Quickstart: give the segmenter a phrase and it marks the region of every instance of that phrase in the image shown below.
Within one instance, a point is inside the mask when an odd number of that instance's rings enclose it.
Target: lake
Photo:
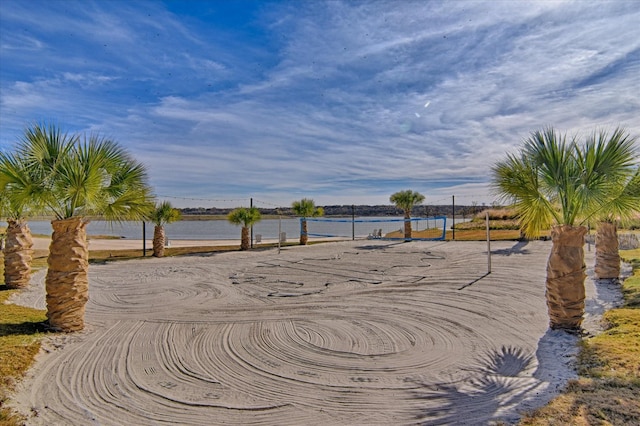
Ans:
[[[403,228],[402,217],[356,217],[353,224],[351,218],[334,219],[330,222],[309,222],[309,234],[317,234],[352,238],[352,226],[356,238],[365,238],[375,229],[383,229],[384,233]],[[165,226],[166,235],[169,239],[192,240],[236,240],[240,238],[241,228],[231,224],[225,220],[182,220]],[[257,223],[253,229],[254,235],[260,234],[263,239],[277,239],[279,229],[286,234],[287,240],[299,239],[300,231],[300,218],[288,218],[280,219],[264,219]],[[88,235],[99,235],[118,236],[123,238],[141,240],[143,233],[142,222],[126,222],[113,224],[103,221],[97,220],[89,223],[87,230]],[[33,234],[42,234],[49,235],[53,232],[49,221],[29,221],[29,226]],[[435,221],[431,220],[428,226],[424,220],[414,225],[413,230],[423,229],[427,226],[432,227]],[[146,223],[146,239],[152,239],[154,227],[153,223]],[[391,218],[396,222],[375,222],[377,220],[389,220]],[[446,227],[450,228],[451,221],[448,217]],[[465,220],[456,218],[456,224]],[[374,222],[360,222],[361,220],[374,221]]]

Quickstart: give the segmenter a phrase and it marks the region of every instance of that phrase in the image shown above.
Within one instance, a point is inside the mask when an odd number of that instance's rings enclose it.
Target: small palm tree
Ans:
[[[181,212],[177,209],[173,208],[170,202],[166,201],[156,205],[147,218],[155,224],[153,242],[153,257],[163,257],[166,241],[164,225],[180,220],[181,216]]]
[[[30,283],[31,265],[33,258],[33,239],[27,221],[18,211],[6,216],[7,223],[6,234],[3,241],[4,246],[2,250],[4,255],[4,281],[6,286],[11,289],[26,288]]]
[[[311,199],[304,198],[299,201],[294,201],[292,204],[292,209],[295,214],[301,217],[301,222],[300,245],[306,245],[308,241],[308,235],[307,218],[312,217],[318,217],[324,215],[324,210],[320,207],[315,207],[315,202]]]
[[[626,174],[611,179],[616,179],[619,184],[612,197],[604,206],[604,212],[598,215],[599,221],[596,231],[596,251],[594,272],[597,279],[617,279],[620,275],[620,260],[617,227],[617,220],[625,221],[632,218],[640,209],[640,167],[636,167],[635,173],[631,167]]]
[[[411,213],[413,206],[421,204],[425,198],[423,194],[409,190],[405,190],[394,193],[390,197],[390,201],[395,204],[398,208],[402,209],[404,213],[404,234],[405,240],[412,239]]]
[[[31,265],[33,257],[33,239],[25,217],[27,212],[35,207],[29,191],[34,176],[29,171],[24,161],[15,154],[0,153],[0,216],[7,219],[6,239],[4,247],[4,274],[5,284],[10,288],[26,288],[30,281]]]
[[[497,163],[492,167],[494,189],[503,199],[513,201],[518,212],[524,232],[527,237],[536,237],[551,226],[552,248],[547,267],[546,289],[547,305],[552,329],[576,330],[580,328],[584,312],[585,288],[584,237],[588,229],[580,224],[603,210],[605,205],[612,200],[617,184],[609,176],[618,176],[633,160],[633,146],[626,140],[614,138],[580,146],[574,138],[569,141],[550,127],[542,131],[536,131],[525,141],[519,155],[508,155],[506,160]]]
[[[89,215],[102,215],[106,221],[140,220],[147,216],[151,201],[151,197],[144,166],[136,161],[121,147],[113,141],[93,135],[82,140],[77,136],[68,136],[54,126],[35,125],[27,130],[17,149],[17,155],[25,161],[31,173],[38,178],[31,189],[31,196],[40,203],[44,204],[56,219],[52,221],[53,233],[49,251],[47,276],[45,280],[48,322],[51,328],[63,331],[76,331],[84,328],[84,310],[88,295],[88,247],[86,237],[86,227],[89,222]]]
[[[242,226],[241,235],[241,243],[240,250],[248,250],[250,247],[250,237],[249,233],[250,227],[261,220],[261,213],[257,207],[251,207],[249,208],[241,207],[230,212],[227,218],[230,223]]]

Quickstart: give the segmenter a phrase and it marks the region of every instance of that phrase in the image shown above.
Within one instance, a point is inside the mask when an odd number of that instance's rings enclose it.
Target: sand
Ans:
[[[138,249],[143,250],[143,240],[133,239],[103,239],[97,238],[93,239],[89,238],[88,242],[89,250],[115,250]],[[239,247],[240,243],[239,239],[231,240],[176,240],[170,239],[168,243],[168,247],[197,247],[202,246],[207,247],[214,246],[235,245]],[[34,244],[34,249],[44,250],[48,250],[51,241],[50,238],[38,237],[33,238]],[[146,241],[146,248],[150,253],[153,247],[152,240],[150,239]],[[276,239],[265,241],[265,243],[272,242],[278,243]]]
[[[549,330],[544,297],[545,268],[551,242],[492,242],[492,273],[487,275],[486,242],[424,242],[352,241],[254,251],[108,263],[90,266],[90,299],[86,310],[86,331],[46,339],[44,348],[13,399],[16,407],[29,417],[28,425],[178,425],[318,425],[487,424],[497,420],[514,423],[523,411],[540,406],[554,396],[576,372],[572,369],[578,337]],[[588,277],[586,327],[597,330],[599,314],[620,302],[616,286],[597,288]],[[30,290],[22,293],[14,302],[37,307],[44,306],[44,271],[35,275]],[[587,252],[587,266],[592,267],[594,254]]]

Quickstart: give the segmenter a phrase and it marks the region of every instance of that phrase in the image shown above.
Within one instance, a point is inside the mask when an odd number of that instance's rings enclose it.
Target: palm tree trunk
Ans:
[[[307,222],[305,218],[303,218],[302,221],[302,231],[300,237],[300,245],[307,245],[308,240],[307,229]]]
[[[241,234],[241,250],[248,250],[250,247],[249,228],[247,227],[242,227]]]
[[[607,222],[600,222],[597,227],[596,236],[596,256],[594,269],[596,278],[601,279],[614,279],[619,277],[620,273],[620,261],[618,241],[617,227],[615,223]]]
[[[575,227],[566,225],[552,227],[551,235],[553,244],[547,267],[546,292],[547,304],[551,329],[579,330],[583,319],[585,303],[585,289],[584,282],[586,277],[584,255],[584,237],[587,231],[585,227]]]
[[[405,221],[404,222],[404,234],[405,240],[411,239],[412,237],[412,227],[410,219],[411,218],[410,211],[409,212],[405,212],[404,217]]]
[[[4,281],[7,287],[13,289],[24,288],[28,286],[30,281],[31,265],[33,254],[33,242],[30,230],[25,220],[7,220],[8,225],[6,232],[6,239],[4,251]]]
[[[86,226],[89,222],[77,217],[52,221],[53,233],[48,256],[48,269],[45,281],[46,289],[47,316],[50,327],[56,330],[68,332],[83,330],[84,326],[84,319],[85,305],[88,299],[88,246],[86,238]]]
[[[156,225],[154,229],[153,246],[153,257],[164,257],[165,243],[166,240],[165,235],[165,231],[163,226]]]

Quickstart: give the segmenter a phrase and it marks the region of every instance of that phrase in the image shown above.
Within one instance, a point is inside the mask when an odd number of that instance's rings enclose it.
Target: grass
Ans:
[[[18,425],[22,420],[6,407],[8,395],[14,388],[17,381],[21,379],[33,362],[35,356],[40,349],[40,340],[44,333],[45,311],[28,308],[12,304],[5,304],[8,298],[20,290],[7,290],[3,284],[0,288],[0,425]]]
[[[47,313],[43,310],[38,310],[6,303],[9,298],[20,290],[9,290],[4,284],[4,259],[0,253],[0,426],[11,426],[21,424],[21,419],[9,410],[6,406],[8,395],[14,388],[17,381],[21,379],[33,362],[35,356],[40,349],[40,341],[44,333],[44,323]],[[34,271],[46,266],[47,251],[37,249],[34,253],[32,267]]]
[[[464,229],[458,229],[456,224],[455,234],[455,238],[452,230],[446,230],[445,237],[447,241],[455,240],[456,241],[486,241],[486,228]],[[520,236],[520,230],[504,229],[490,229],[490,237],[492,241],[511,240],[517,240]],[[412,231],[412,236],[415,238],[435,238],[441,236],[442,230],[430,229],[429,230],[417,231]],[[383,237],[390,238],[404,238],[404,232],[399,230],[386,233]]]
[[[626,279],[623,284],[624,305],[620,308],[610,310],[604,314],[603,319],[608,326],[606,331],[581,343],[581,350],[577,360],[579,378],[569,383],[563,394],[556,398],[547,405],[522,418],[521,425],[623,425],[640,424],[640,249],[631,250],[621,251],[624,260],[632,264],[634,272],[633,276]]]

